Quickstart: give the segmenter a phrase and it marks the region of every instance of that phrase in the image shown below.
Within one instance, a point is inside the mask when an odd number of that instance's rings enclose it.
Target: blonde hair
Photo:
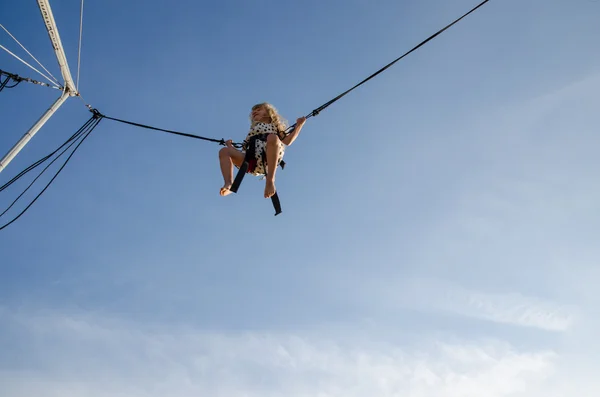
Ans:
[[[275,125],[276,129],[280,132],[286,131],[287,127],[287,121],[280,115],[275,107],[269,103],[265,102],[263,103],[257,104],[252,107],[252,110],[262,107],[266,109],[270,119],[270,123]],[[252,116],[250,115],[252,125],[254,125],[256,122],[252,120]]]

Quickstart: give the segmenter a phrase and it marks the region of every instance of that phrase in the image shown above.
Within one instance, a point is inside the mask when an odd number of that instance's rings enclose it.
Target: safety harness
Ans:
[[[240,167],[232,185],[230,191],[237,193],[239,187],[246,173],[253,173],[256,167],[257,163],[255,147],[257,138],[258,139],[263,137],[269,134],[259,134],[251,137],[247,142],[247,146],[244,161]],[[277,191],[271,198],[273,206],[275,210],[275,217],[282,212],[279,198]],[[282,159],[280,163],[281,168],[285,169],[285,163]],[[268,166],[268,165],[265,161],[265,165]]]

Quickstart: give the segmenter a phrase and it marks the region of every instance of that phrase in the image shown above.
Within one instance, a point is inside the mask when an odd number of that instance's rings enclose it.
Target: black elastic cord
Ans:
[[[418,49],[441,34],[448,29],[490,1],[491,0],[484,0],[478,5],[454,21],[427,38],[407,52],[366,78],[354,86],[335,97],[312,111],[304,117],[309,118],[317,115],[322,111],[352,91],[383,72],[402,59]],[[101,115],[102,117],[123,123],[144,128],[156,130],[178,135],[215,142],[225,146],[225,142],[223,139],[217,140],[219,139],[208,138],[190,134],[169,130],[154,127]],[[284,134],[289,135],[296,128],[296,123],[287,128]],[[242,143],[234,143],[233,146],[237,148],[242,148]]]
[[[98,119],[92,118],[90,120],[95,123],[94,125],[88,124],[92,127],[83,131],[73,140],[69,139],[66,143],[71,142],[63,151],[50,162],[24,190],[0,215],[0,218],[13,207],[16,203],[33,185],[45,172],[48,168],[64,154],[70,147],[74,145],[81,136],[86,134],[92,131],[97,123],[98,123]],[[55,154],[60,148],[54,152]],[[65,145],[63,144],[61,148]]]
[[[22,80],[18,79],[15,79],[14,75],[12,75],[8,73],[1,70],[0,71],[0,91],[1,91],[5,88],[13,88],[17,86]],[[7,85],[9,81],[14,80],[15,82],[14,84],[9,86]],[[7,76],[3,79],[2,80],[2,76]]]
[[[462,16],[429,37],[404,54],[368,77],[351,88],[340,94],[334,98],[310,112],[306,117],[307,118],[318,115],[323,110],[343,97],[358,87],[380,74],[405,57],[418,49],[441,34],[445,31],[488,2],[490,0],[485,0]],[[295,124],[288,128],[289,131],[294,128]]]
[[[94,120],[96,118],[91,117],[85,124],[66,141],[60,146],[52,152],[40,159],[35,162],[26,168],[14,177],[9,181],[0,187],[0,192],[1,192],[17,181],[19,179],[29,172],[33,170],[55,154],[62,148],[70,142],[77,139],[88,127]]]
[[[67,151],[72,145],[76,143],[79,138],[82,137],[73,150],[62,165],[51,179],[42,190],[17,216],[7,223],[1,226],[0,227],[0,231],[7,227],[21,217],[37,200],[48,188],[58,176],[67,164],[83,142],[84,142],[101,120],[102,119],[94,115],[92,118],[93,121],[85,131],[81,134],[66,148],[49,164],[45,167],[29,186],[25,189],[9,207],[10,209],[14,204],[53,163]],[[1,214],[5,214],[8,209]]]
[[[172,134],[203,140],[218,143],[224,146],[226,141],[223,139],[217,139],[204,137],[187,133],[164,129],[142,124],[128,121],[111,117],[101,114],[100,113],[100,117],[127,124],[143,128],[165,132]],[[233,145],[236,147],[241,147],[241,143],[234,143]]]
[[[22,77],[18,75],[4,71],[0,69],[0,76],[6,76],[5,80],[0,82],[0,91],[5,88],[13,88],[23,81],[28,82],[34,84],[62,90],[64,88],[55,86],[26,77]],[[10,80],[16,81],[13,85],[7,85]]]

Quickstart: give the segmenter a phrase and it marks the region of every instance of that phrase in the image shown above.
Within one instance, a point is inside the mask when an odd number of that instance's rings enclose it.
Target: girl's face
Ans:
[[[264,106],[260,106],[252,110],[251,116],[253,121],[270,121],[270,118],[267,110]]]

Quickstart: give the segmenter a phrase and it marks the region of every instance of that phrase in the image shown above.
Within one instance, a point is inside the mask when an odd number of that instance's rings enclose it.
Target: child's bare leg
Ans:
[[[220,196],[228,196],[231,192],[229,189],[231,188],[233,181],[233,165],[235,164],[239,167],[242,163],[244,159],[244,154],[232,147],[224,147],[219,152],[219,156],[220,166],[224,181],[224,186],[220,190]]]
[[[264,194],[264,198],[269,198],[273,196],[276,192],[275,182],[275,178],[277,167],[279,152],[281,147],[281,143],[278,137],[274,134],[269,134],[267,137],[267,169],[266,182]]]

